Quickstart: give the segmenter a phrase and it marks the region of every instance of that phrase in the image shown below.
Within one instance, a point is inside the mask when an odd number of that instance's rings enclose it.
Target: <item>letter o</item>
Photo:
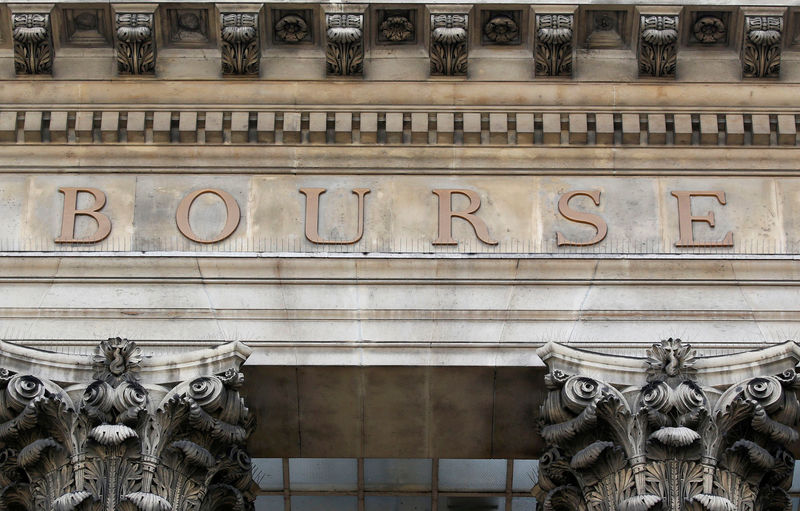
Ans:
[[[190,193],[181,200],[176,213],[176,220],[179,231],[187,238],[198,243],[210,244],[218,242],[223,240],[230,236],[236,229],[240,221],[240,209],[237,202],[231,194],[222,190],[212,189],[200,189]],[[201,195],[211,193],[222,199],[226,208],[226,222],[222,230],[218,236],[212,239],[208,240],[200,238],[195,234],[190,225],[189,218],[190,209],[194,201]]]

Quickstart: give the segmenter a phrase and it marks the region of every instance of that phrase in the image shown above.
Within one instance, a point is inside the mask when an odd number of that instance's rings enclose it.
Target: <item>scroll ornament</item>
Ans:
[[[46,13],[22,13],[12,15],[12,31],[14,43],[14,52],[15,70],[17,74],[52,74],[53,53],[51,32],[50,15]]]
[[[430,51],[431,65],[431,74],[448,76],[457,75],[466,75],[468,62],[467,43],[467,15],[455,14],[439,14],[431,16],[431,47]]]
[[[327,71],[328,75],[348,76],[361,75],[363,71],[363,14],[328,14],[326,18],[327,28],[327,42],[326,55]]]
[[[147,13],[118,13],[115,17],[116,23],[117,45],[117,60],[119,73],[136,75],[155,74],[155,49],[153,25],[153,14]]]
[[[541,76],[572,76],[573,32],[573,15],[536,15],[537,42],[535,50],[535,74]]]
[[[532,492],[545,510],[663,510],[712,511],[785,510],[791,508],[788,492],[795,463],[788,446],[798,438],[797,429],[800,407],[795,391],[800,385],[800,379],[793,369],[771,376],[752,377],[721,392],[698,384],[694,370],[696,353],[678,339],[669,339],[653,346],[646,361],[647,375],[643,386],[620,389],[588,376],[567,374],[553,369],[546,377],[548,394],[541,408],[541,434],[548,447],[540,459],[539,480]]]
[[[221,18],[221,39],[220,44],[223,74],[230,75],[259,75],[260,51],[257,24],[257,15],[253,13],[222,13]]]
[[[675,77],[677,57],[678,16],[660,16],[641,16],[640,23],[639,68],[639,76],[666,77]]]
[[[745,34],[742,53],[743,73],[745,78],[777,78],[780,72],[781,50],[780,45],[783,28],[783,17],[771,16],[746,16],[745,21]]]
[[[90,511],[253,510],[251,463],[243,445],[255,424],[237,391],[244,380],[236,367],[224,373],[196,378],[170,388],[154,385],[142,386],[137,375],[142,361],[141,350],[132,342],[117,338],[102,342],[96,351],[94,380],[84,387],[81,401],[74,401],[66,391],[75,396],[76,387],[64,388],[45,378],[0,369],[0,509],[11,511]]]

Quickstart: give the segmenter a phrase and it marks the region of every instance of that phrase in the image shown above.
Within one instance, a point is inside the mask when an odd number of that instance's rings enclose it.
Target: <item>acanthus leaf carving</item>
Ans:
[[[53,54],[51,18],[49,13],[13,13],[12,18],[12,32],[14,44],[14,56],[15,70],[17,74],[52,74]]]
[[[678,29],[678,16],[658,15],[641,15],[640,20],[640,30],[638,59],[639,65],[639,76],[645,76],[674,78],[676,73]]]
[[[744,28],[745,32],[743,39],[742,56],[743,74],[744,78],[778,78],[780,73],[781,51],[780,45],[782,37],[784,21],[783,16],[745,16]]]
[[[153,13],[119,12],[115,14],[116,36],[116,47],[118,70],[120,74],[141,75],[154,74],[156,61],[154,31],[154,18]]]
[[[222,65],[222,71],[224,75],[258,75],[260,67],[260,56],[261,58],[257,13],[222,13],[220,17],[221,21],[221,36],[220,45]]]
[[[798,439],[797,427],[800,420],[800,403],[795,393],[800,386],[793,368],[777,375],[755,376],[729,386],[724,392],[704,386],[698,379],[699,356],[679,339],[670,339],[653,345],[646,358],[641,359],[642,385],[622,387],[580,374],[568,375],[553,366],[545,381],[549,392],[540,412],[541,433],[548,449],[540,460],[538,481],[533,490],[543,509],[555,511],[609,509],[645,511],[651,509],[687,510],[750,511],[760,509],[784,509],[795,463],[788,446]]]
[[[363,14],[326,14],[326,35],[327,39],[326,50],[326,67],[328,75],[343,76],[358,76],[363,74],[364,49],[363,38]]]
[[[573,26],[574,16],[570,14],[545,14],[536,16],[535,74],[539,76],[572,76],[573,47]]]
[[[163,511],[195,509],[213,511],[252,510],[254,498],[250,459],[245,450],[245,442],[254,428],[253,419],[238,392],[243,378],[237,366],[219,374],[199,376],[175,385],[141,385],[138,370],[148,362],[134,342],[116,338],[101,343],[94,358],[95,380],[85,383],[82,400],[74,402],[63,388],[51,381],[37,376],[0,370],[0,444],[0,508],[31,511],[104,510],[138,510]],[[198,428],[194,417],[200,417],[204,427]]]
[[[467,36],[467,30],[468,14],[431,14],[431,44],[430,48],[431,70],[431,75],[448,76],[466,75],[468,63]]]

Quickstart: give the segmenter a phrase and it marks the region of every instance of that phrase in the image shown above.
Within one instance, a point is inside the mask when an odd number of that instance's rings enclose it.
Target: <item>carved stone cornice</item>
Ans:
[[[541,434],[548,448],[540,460],[539,480],[533,491],[546,509],[559,510],[611,509],[628,510],[670,509],[675,510],[719,510],[786,509],[794,464],[788,445],[796,441],[800,407],[796,394],[800,379],[794,369],[800,359],[800,347],[790,342],[764,350],[719,357],[701,357],[678,339],[669,339],[653,345],[646,358],[632,358],[588,353],[551,343],[537,351],[550,370],[545,380],[549,392],[541,409]],[[727,381],[721,382],[721,374],[727,374]]]
[[[536,76],[555,76],[568,77],[572,76],[573,67],[574,29],[574,15],[570,13],[550,13],[546,14],[536,14],[535,18],[536,28],[536,43],[534,56]]]
[[[11,14],[15,72],[20,75],[52,74],[52,70],[54,54],[51,18],[52,4],[44,6],[18,6],[19,8],[12,7],[12,14]]]
[[[173,372],[169,364],[153,364],[133,342],[117,338],[101,342],[93,356],[59,355],[2,343],[0,347],[0,492],[0,508],[12,510],[145,510],[196,509],[207,510],[252,509],[253,499],[250,460],[244,445],[255,424],[237,391],[244,380],[238,368],[251,351],[239,343],[180,357]],[[211,355],[211,365],[204,361],[204,355]],[[90,367],[93,376],[84,379]]]
[[[118,73],[125,75],[151,75],[155,73],[156,59],[156,52],[154,14],[155,5],[120,4],[115,6],[114,21],[115,45]]]
[[[349,12],[351,13],[329,13],[325,14],[326,38],[326,67],[328,75],[339,76],[359,76],[363,74],[364,56],[364,13]]]
[[[220,20],[220,46],[223,75],[259,76],[261,52],[260,37],[260,28],[258,24],[259,14],[256,8],[248,12],[228,12],[221,9]]]
[[[775,13],[761,15],[755,14],[745,14],[744,21],[744,33],[742,41],[742,70],[744,78],[778,78],[780,74],[781,56],[781,44],[784,26],[784,15]]]
[[[652,15],[643,13],[640,17],[639,32],[638,64],[640,76],[663,78],[675,78],[676,71],[679,19],[678,15]]]
[[[450,11],[440,11],[446,7],[430,8],[431,12],[430,60],[431,66],[431,76],[463,76],[467,74],[468,66],[468,25],[469,19],[468,8],[457,9],[450,5]]]

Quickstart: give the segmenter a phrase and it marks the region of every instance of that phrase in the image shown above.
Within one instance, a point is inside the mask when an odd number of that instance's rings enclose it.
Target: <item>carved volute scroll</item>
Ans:
[[[652,15],[641,15],[640,20],[640,35],[638,59],[639,65],[639,75],[644,76],[674,78],[676,72],[678,29],[678,16]]]
[[[155,73],[156,52],[154,36],[154,28],[153,23],[154,17],[152,13],[130,12],[116,12],[115,17],[117,64],[119,73],[131,75],[146,75]]]
[[[778,78],[780,73],[781,51],[781,44],[784,20],[782,16],[745,16],[742,54],[743,76],[747,78]]]
[[[606,374],[613,375],[616,357],[582,352],[559,345],[547,345],[539,351],[550,371],[545,381],[549,393],[541,409],[541,434],[548,448],[540,460],[539,481],[532,491],[545,510],[661,510],[722,511],[783,510],[791,508],[788,493],[795,461],[788,446],[796,440],[800,406],[795,391],[800,385],[800,379],[793,368],[800,359],[800,348],[792,342],[777,347],[784,371],[774,375],[750,376],[735,384],[708,386],[703,382],[713,370],[733,372],[747,366],[745,373],[756,374],[764,360],[766,351],[704,359],[696,355],[691,347],[674,338],[653,345],[647,359],[626,359],[630,369],[642,375],[639,385],[620,382],[606,382],[596,377],[598,364],[608,364]],[[586,356],[592,358],[585,368],[594,375],[565,373],[558,366],[575,369]]]
[[[571,76],[573,67],[573,24],[574,16],[570,14],[544,14],[536,16],[535,75],[540,76]]]
[[[259,72],[260,59],[261,55],[260,48],[258,22],[258,13],[222,13],[220,17],[221,34],[220,45],[223,75],[242,75],[257,76]]]
[[[86,365],[93,363],[94,380],[60,385],[40,375],[0,368],[0,509],[14,511],[123,510],[162,511],[179,510],[220,511],[253,509],[251,465],[244,445],[255,423],[238,392],[243,380],[238,367],[250,351],[240,343],[206,351],[202,356],[220,359],[220,351],[233,354],[221,361],[232,365],[219,374],[198,375],[176,384],[150,384],[140,377],[149,362],[133,342],[117,338],[102,342]],[[7,348],[12,345],[0,342],[0,362],[14,361]],[[31,351],[30,368],[37,369],[36,351]],[[18,356],[25,348],[13,347]]]
[[[53,56],[51,21],[50,14],[45,12],[39,13],[26,13],[12,13],[12,29],[14,44],[14,54],[15,70],[18,75],[33,74],[52,74]]]
[[[467,32],[468,14],[431,14],[431,44],[430,48],[431,70],[431,75],[449,76],[466,75],[468,62],[467,39]]]
[[[363,40],[363,14],[326,14],[326,35],[327,39],[326,52],[327,75],[344,76],[358,76],[363,74],[364,47]]]

